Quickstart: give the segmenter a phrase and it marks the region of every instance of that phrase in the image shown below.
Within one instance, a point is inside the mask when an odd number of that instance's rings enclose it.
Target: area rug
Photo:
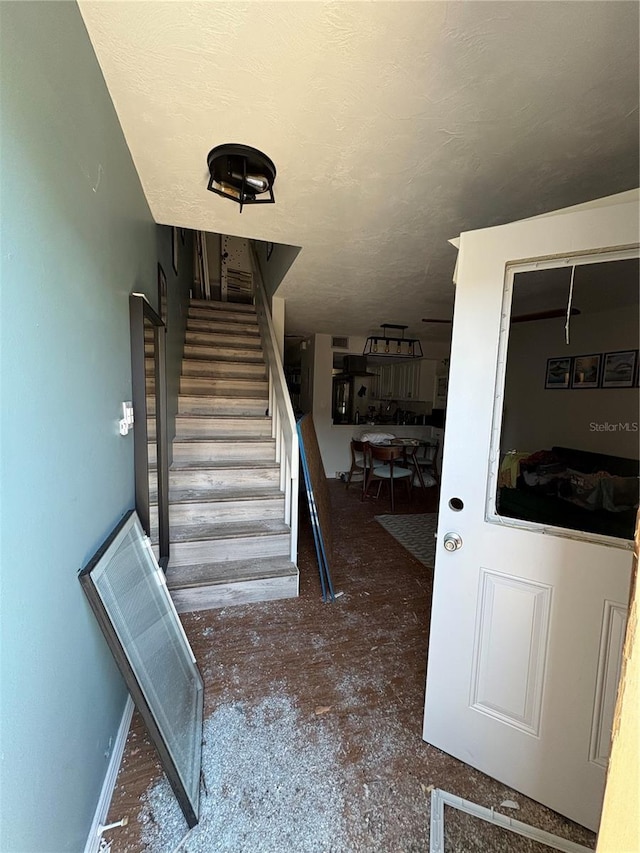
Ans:
[[[435,539],[438,516],[436,512],[426,514],[400,514],[375,516],[375,520],[383,526],[402,546],[427,567],[433,568],[435,559]]]

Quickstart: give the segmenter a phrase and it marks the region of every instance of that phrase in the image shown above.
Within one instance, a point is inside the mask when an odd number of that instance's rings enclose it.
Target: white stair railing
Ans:
[[[280,487],[285,496],[285,523],[289,525],[291,530],[291,561],[297,566],[298,510],[299,457],[298,437],[295,418],[284,373],[276,336],[261,274],[253,251],[251,251],[251,261],[253,269],[254,294],[255,304],[269,380],[269,414],[272,419],[272,435],[276,443],[276,460],[280,466]]]

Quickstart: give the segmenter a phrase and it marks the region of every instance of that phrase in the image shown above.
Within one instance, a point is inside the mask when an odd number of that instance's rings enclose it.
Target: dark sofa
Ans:
[[[543,459],[523,460],[520,467],[521,473],[514,488],[503,487],[499,489],[497,499],[497,510],[500,515],[559,527],[596,533],[626,539],[633,539],[638,501],[638,478],[640,471],[640,464],[638,460],[612,456],[556,446]],[[591,507],[580,503],[572,486],[576,479],[576,471],[588,476],[604,472],[617,479],[606,484],[610,489],[617,484],[624,486],[624,508],[606,509],[607,504],[611,508],[611,500],[594,500]],[[544,471],[544,476],[537,478],[534,473]],[[531,485],[531,481],[538,479],[540,484]],[[545,454],[535,454],[539,458]]]

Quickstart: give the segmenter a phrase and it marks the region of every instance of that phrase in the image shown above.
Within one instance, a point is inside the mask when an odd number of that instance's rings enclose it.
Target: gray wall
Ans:
[[[511,327],[505,388],[505,413],[501,446],[503,452],[513,449],[530,452],[558,446],[638,459],[638,389],[545,389],[545,377],[548,358],[593,354],[637,348],[639,329],[637,305],[574,316],[571,321],[570,346],[564,343],[564,318],[516,324]],[[609,428],[594,429],[594,424],[610,424]],[[628,429],[619,428],[620,423],[628,425]]]
[[[157,240],[161,242],[170,295],[175,284],[165,238],[153,221],[75,2],[1,2],[0,6],[2,97],[0,188],[2,233],[0,326],[2,401],[0,457],[1,687],[0,713],[2,744],[0,849],[5,853],[57,853],[82,850],[107,766],[110,739],[115,736],[125,702],[126,691],[77,581],[77,574],[133,501],[133,438],[117,434],[121,401],[131,399],[128,299],[131,290],[143,291],[157,306]],[[175,292],[169,299],[174,311],[180,300]]]
[[[269,302],[302,248],[279,243],[273,244],[273,251],[267,261],[267,242],[253,241],[256,256]]]

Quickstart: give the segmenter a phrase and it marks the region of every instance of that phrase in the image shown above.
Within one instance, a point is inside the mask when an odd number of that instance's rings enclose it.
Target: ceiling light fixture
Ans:
[[[362,355],[396,358],[423,358],[423,353],[420,340],[416,338],[404,338],[404,332],[409,326],[385,323],[381,325],[382,333],[370,336],[366,340]],[[398,330],[392,332],[388,330]]]
[[[255,148],[240,144],[229,143],[214,147],[207,156],[207,163],[210,175],[207,190],[240,204],[240,213],[245,205],[275,203],[273,188],[276,175],[276,167],[269,157]],[[256,198],[266,193],[270,194],[268,198]]]

